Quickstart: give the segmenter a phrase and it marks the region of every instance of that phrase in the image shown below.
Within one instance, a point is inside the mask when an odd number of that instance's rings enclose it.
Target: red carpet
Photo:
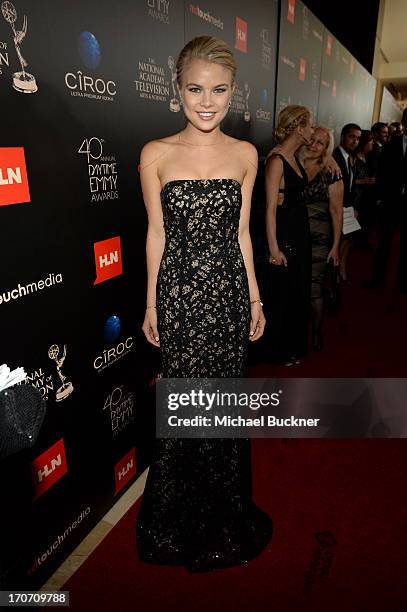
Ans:
[[[405,486],[407,459],[407,446],[403,440],[367,440],[363,441],[329,440],[255,440],[253,444],[255,481],[254,488],[256,502],[274,518],[275,532],[267,551],[246,566],[192,576],[182,568],[158,567],[138,562],[134,541],[135,519],[138,503],[130,510],[85,563],[63,588],[71,593],[71,610],[78,611],[176,610],[180,612],[270,611],[343,612],[405,612],[407,599],[407,490]]]
[[[180,612],[272,611],[287,612],[407,612],[407,446],[404,440],[263,440],[253,440],[254,496],[258,504],[274,518],[275,532],[267,551],[246,566],[192,576],[182,568],[157,567],[139,563],[135,547],[135,520],[138,504],[132,508],[63,588],[71,592],[71,610],[78,611],[176,610]],[[392,289],[380,292],[370,292],[360,287],[368,275],[371,255],[355,253],[352,260],[351,283],[344,290],[342,310],[337,316],[326,320],[326,347],[323,352],[312,355],[300,366],[282,369],[263,364],[252,370],[253,375],[285,376],[406,377],[407,327],[405,323],[407,297]]]

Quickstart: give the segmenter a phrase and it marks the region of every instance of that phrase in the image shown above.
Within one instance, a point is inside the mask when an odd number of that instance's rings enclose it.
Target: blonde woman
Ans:
[[[324,341],[322,331],[324,308],[323,295],[328,263],[330,262],[335,266],[339,266],[339,245],[341,236],[343,220],[343,199],[344,187],[342,179],[332,174],[327,166],[333,150],[333,136],[331,131],[322,126],[316,126],[311,142],[300,149],[299,157],[303,164],[308,178],[308,184],[303,193],[303,197],[307,207],[310,225],[312,257],[311,307],[312,321],[312,342],[314,351],[322,350]]]
[[[163,376],[172,378],[239,377],[244,374],[248,342],[257,340],[263,333],[265,320],[254,270],[249,224],[252,191],[257,169],[257,151],[251,144],[228,136],[219,128],[229,109],[235,84],[236,64],[229,47],[222,41],[204,35],[190,41],[181,52],[176,65],[177,83],[186,119],[186,128],[175,135],[150,142],[143,148],[141,156],[141,184],[148,215],[147,254],[148,283],[146,311],[143,330],[148,341],[161,350]],[[185,565],[189,571],[205,571],[240,564],[257,555],[267,545],[272,533],[272,520],[252,502],[250,490],[250,448],[248,439],[157,439],[137,523],[137,546],[141,560],[151,563]]]
[[[271,266],[271,294],[268,298],[271,311],[270,357],[279,363],[289,366],[299,362],[299,357],[307,352],[307,332],[309,309],[311,269],[311,252],[308,216],[302,193],[308,182],[306,173],[297,156],[297,151],[302,145],[310,143],[313,133],[310,110],[302,106],[292,105],[285,108],[280,112],[275,137],[279,145],[277,152],[272,150],[266,161],[266,194],[267,198],[266,227],[269,250],[269,262]]]

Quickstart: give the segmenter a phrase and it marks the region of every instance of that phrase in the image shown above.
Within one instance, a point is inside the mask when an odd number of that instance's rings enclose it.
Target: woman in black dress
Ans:
[[[372,250],[373,246],[369,245],[369,233],[374,227],[376,220],[376,211],[377,207],[376,202],[375,178],[372,174],[372,170],[368,160],[369,155],[373,148],[373,137],[370,130],[362,130],[360,141],[355,153],[355,158],[353,168],[353,173],[355,185],[355,190],[354,207],[358,214],[358,218],[361,228],[356,234],[355,239],[357,247],[363,250]]]
[[[265,322],[254,269],[249,227],[251,196],[257,168],[257,152],[251,144],[227,136],[219,129],[231,103],[236,67],[232,53],[225,43],[204,35],[192,40],[181,52],[177,65],[177,82],[187,121],[186,128],[175,135],[151,142],[144,146],[141,156],[141,181],[149,222],[147,238],[147,261],[148,275],[147,304],[143,330],[149,342],[161,350],[163,376],[168,378],[239,377],[244,373],[249,338],[252,342],[262,335]],[[272,533],[272,520],[254,504],[251,497],[250,447],[248,439],[157,439],[137,523],[137,548],[142,561],[159,564],[185,565],[189,571],[205,571],[243,563],[257,555],[267,545]]]
[[[311,273],[311,249],[308,216],[302,193],[307,183],[307,176],[296,155],[297,150],[303,145],[310,142],[313,134],[310,112],[305,107],[293,105],[285,108],[280,112],[275,137],[280,146],[277,152],[272,151],[266,161],[266,194],[267,198],[266,227],[269,250],[269,262],[271,266],[271,294],[268,298],[271,312],[270,350],[272,359],[285,365],[292,365],[299,362],[298,358],[307,352],[307,333],[310,297]]]
[[[312,323],[312,344],[315,351],[321,350],[323,346],[322,326],[324,310],[324,286],[329,261],[336,267],[339,263],[339,246],[343,222],[343,181],[326,168],[333,149],[333,137],[331,132],[323,126],[316,126],[311,143],[301,148],[299,152],[299,157],[306,171],[309,181],[303,193],[303,198],[306,204],[309,218],[311,237],[312,259],[311,307]]]

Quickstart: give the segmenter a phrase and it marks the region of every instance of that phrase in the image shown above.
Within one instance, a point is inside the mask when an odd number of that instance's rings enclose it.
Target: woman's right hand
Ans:
[[[269,263],[280,266],[281,265],[287,266],[287,260],[283,252],[278,249],[275,251],[271,251],[270,255],[269,256]]]
[[[149,306],[146,310],[144,322],[142,328],[146,338],[149,343],[156,347],[160,347],[159,337],[157,325],[157,310]]]

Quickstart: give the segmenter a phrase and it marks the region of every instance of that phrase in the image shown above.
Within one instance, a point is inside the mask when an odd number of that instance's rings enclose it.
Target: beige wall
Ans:
[[[381,0],[378,20],[373,68],[373,75],[377,80],[377,86],[373,118],[373,123],[379,119],[383,88],[384,85],[391,91],[402,107],[407,107],[407,44],[406,40],[407,18],[407,0]]]

